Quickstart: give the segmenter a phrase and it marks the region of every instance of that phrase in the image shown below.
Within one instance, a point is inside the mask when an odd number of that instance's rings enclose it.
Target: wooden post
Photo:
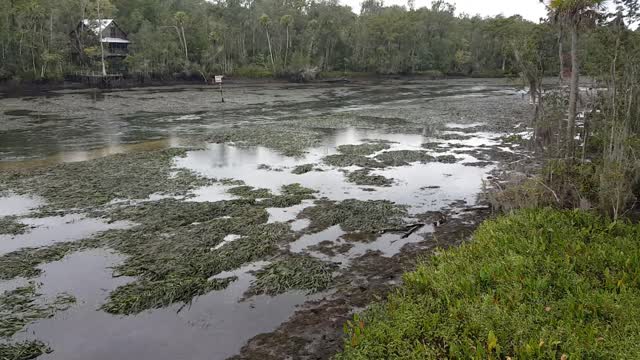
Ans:
[[[221,102],[223,103],[225,102],[224,98],[223,87],[223,76],[221,75],[217,76],[215,76],[215,82],[219,84],[220,95],[221,97]]]

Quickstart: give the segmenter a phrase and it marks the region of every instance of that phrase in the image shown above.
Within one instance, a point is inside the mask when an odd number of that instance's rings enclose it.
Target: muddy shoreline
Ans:
[[[435,249],[458,245],[492,212],[480,196],[484,187],[529,155],[524,147],[508,140],[526,133],[529,106],[512,85],[500,80],[464,80],[450,81],[395,80],[388,82],[313,85],[279,84],[230,87],[230,103],[215,104],[206,88],[196,86],[110,91],[102,98],[91,97],[85,90],[55,91],[45,97],[0,98],[4,109],[0,140],[0,218],[12,229],[0,237],[0,288],[9,290],[33,278],[44,284],[33,296],[40,301],[67,292],[78,302],[46,319],[36,320],[0,342],[32,341],[54,350],[42,359],[110,359],[117,348],[141,359],[204,358],[275,359],[325,359],[338,351],[342,343],[342,323],[371,302],[381,298],[399,284],[402,273]],[[73,265],[95,263],[94,270],[75,275]],[[68,341],[57,336],[56,328],[67,329],[78,341]],[[64,275],[79,278],[74,284],[63,281]]]
[[[126,79],[117,86],[101,89],[79,82],[63,80],[57,81],[0,81],[0,98],[9,97],[41,96],[52,92],[64,90],[93,90],[103,92],[161,87],[204,85],[204,80],[199,75],[191,79],[150,80],[142,82],[134,78]],[[507,79],[507,77],[484,78],[472,77],[467,77],[459,75],[447,75],[435,78],[431,76],[415,75],[381,75],[369,74],[355,77],[322,78],[305,82],[303,84],[320,86],[328,84],[355,83],[361,83],[387,81],[417,81],[471,79],[483,79],[487,80],[496,79]],[[226,86],[258,85],[289,84],[299,83],[286,78],[246,78],[229,76],[225,78]]]

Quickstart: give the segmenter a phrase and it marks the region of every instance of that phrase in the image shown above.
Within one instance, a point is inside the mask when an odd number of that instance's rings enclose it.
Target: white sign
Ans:
[[[216,75],[214,79],[216,84],[218,84],[222,83],[223,79],[223,76],[222,75],[218,75],[217,77]]]

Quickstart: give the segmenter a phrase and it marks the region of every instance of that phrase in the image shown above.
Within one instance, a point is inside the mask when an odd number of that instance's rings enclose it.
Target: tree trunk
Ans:
[[[185,55],[185,62],[186,60],[185,66],[189,63],[188,50],[188,48],[185,34],[184,27],[185,26],[181,26],[181,30],[184,47]]]
[[[558,39],[559,59],[559,64],[560,68],[559,73],[559,81],[561,85],[564,83],[564,56],[563,35],[563,31],[562,27],[560,27],[558,35]]]
[[[284,61],[284,65],[285,69],[287,68],[287,64],[289,48],[289,27],[287,24],[286,31],[286,48]]]
[[[97,11],[99,26],[98,28],[99,32],[99,37],[101,52],[102,76],[106,76],[107,75],[105,62],[104,49],[103,39],[102,32],[102,20],[100,12],[100,1],[102,0],[98,0],[97,3]]]
[[[268,29],[266,30],[266,34],[267,36],[269,49],[271,62],[272,63],[273,75],[275,76],[276,71],[275,66],[271,43],[270,39],[270,35]]]
[[[567,133],[567,157],[574,157],[577,108],[579,85],[579,76],[580,68],[578,56],[578,32],[577,25],[572,24],[571,31],[571,51],[572,71],[570,89],[569,109]]]

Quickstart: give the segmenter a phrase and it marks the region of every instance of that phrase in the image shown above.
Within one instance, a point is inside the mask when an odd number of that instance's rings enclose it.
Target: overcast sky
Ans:
[[[540,4],[539,0],[450,0],[449,3],[455,3],[458,14],[463,13],[467,13],[471,15],[479,14],[483,16],[494,16],[500,14],[507,16],[518,14],[529,20],[536,22],[546,14],[544,5]],[[343,4],[351,6],[354,12],[359,13],[361,0],[338,0]],[[384,5],[407,5],[407,0],[384,0]],[[415,0],[415,8],[427,6],[431,4],[432,0]]]

